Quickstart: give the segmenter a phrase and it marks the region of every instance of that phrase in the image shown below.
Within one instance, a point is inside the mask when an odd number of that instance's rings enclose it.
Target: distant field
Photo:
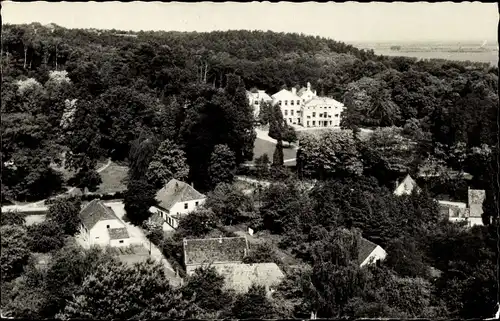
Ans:
[[[272,160],[273,154],[275,150],[275,144],[271,142],[257,138],[256,139],[254,145],[254,159],[255,159],[261,156],[266,153],[269,157],[270,160]],[[287,143],[284,143],[284,147],[283,152],[284,156],[284,160],[296,158],[296,150],[292,148],[287,148]]]
[[[125,180],[127,176],[128,168],[125,166],[121,166],[113,163],[100,173],[102,182],[97,191],[97,193],[103,193],[101,194],[123,191],[126,189]]]
[[[497,67],[499,58],[498,53],[493,51],[489,52],[441,52],[437,51],[421,52],[411,52],[397,51],[374,49],[375,54],[380,55],[391,56],[395,56],[416,57],[420,59],[443,59],[461,61],[467,61],[482,62],[489,63]]]

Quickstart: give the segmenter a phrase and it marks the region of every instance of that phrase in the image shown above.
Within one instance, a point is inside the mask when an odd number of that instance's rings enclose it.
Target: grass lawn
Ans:
[[[25,218],[25,225],[29,226],[31,225],[43,223],[46,219],[46,215],[27,215]]]
[[[149,256],[149,250],[142,246],[133,246],[135,247],[117,248],[113,248],[112,251],[117,251],[115,252],[120,260],[121,261],[126,264],[131,265],[141,262],[146,261]]]
[[[112,193],[126,190],[125,180],[127,176],[128,167],[115,164],[116,163],[110,163],[112,164],[100,173],[102,182],[97,191],[97,193]]]
[[[275,150],[275,144],[271,142],[257,138],[255,140],[253,152],[254,152],[254,159],[255,159],[262,156],[262,155],[267,153],[268,156],[271,161]],[[296,150],[292,148],[288,148],[286,142],[283,149],[284,159],[284,160],[296,158]]]

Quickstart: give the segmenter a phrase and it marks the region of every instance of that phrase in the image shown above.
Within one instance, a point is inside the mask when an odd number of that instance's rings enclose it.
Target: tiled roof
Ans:
[[[366,239],[361,237],[360,240],[358,252],[358,260],[360,264],[364,262],[369,256],[377,246],[378,245]]]
[[[258,90],[257,92],[253,92],[247,91],[247,95],[253,97],[251,98],[261,100],[268,101],[272,100],[272,98],[263,90]]]
[[[324,97],[317,97],[317,96],[305,102],[305,106],[312,106],[319,105],[330,104],[334,106],[343,107],[343,104],[340,102],[332,98]]]
[[[278,266],[274,263],[240,264],[242,263],[227,263],[225,264],[215,264],[213,266],[218,273],[224,277],[225,281],[225,287],[233,290],[239,293],[246,293],[252,284],[264,286],[268,292],[271,287],[278,285],[285,276]]]
[[[130,238],[126,228],[124,227],[122,228],[116,228],[108,229],[108,232],[111,240],[122,239]]]
[[[286,90],[287,89],[283,89],[273,95],[272,96],[273,99],[280,100],[299,100],[300,98],[300,97],[290,91]]]
[[[185,265],[196,264],[224,263],[235,262],[241,262],[248,252],[248,245],[245,237],[218,237],[220,238],[200,239],[184,239],[183,245],[184,249],[184,259]]]
[[[193,200],[202,199],[206,196],[197,191],[190,185],[172,178],[162,189],[160,189],[157,193],[155,198],[159,206],[166,210],[170,210],[173,205],[179,202],[185,202]]]
[[[88,230],[92,229],[99,221],[106,220],[119,219],[114,213],[111,208],[105,206],[99,199],[95,199],[90,202],[80,211],[79,215],[80,219],[84,225]]]

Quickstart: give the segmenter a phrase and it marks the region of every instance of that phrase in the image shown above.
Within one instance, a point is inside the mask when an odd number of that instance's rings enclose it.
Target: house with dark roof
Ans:
[[[224,277],[226,289],[231,289],[239,293],[245,293],[254,284],[264,286],[269,294],[273,291],[274,287],[278,285],[284,276],[280,268],[274,263],[266,263],[246,264],[242,263],[245,256],[248,256],[249,248],[246,237],[217,237],[219,238],[195,239],[184,239],[183,243],[184,253],[184,261],[187,275],[189,276],[194,274],[197,268],[213,267],[218,273]]]
[[[410,195],[415,189],[418,193],[420,189],[414,179],[408,174],[401,182],[396,181],[396,187],[394,191],[394,194],[398,196],[405,195]]]
[[[483,225],[483,221],[482,217],[483,211],[483,204],[486,197],[486,193],[485,190],[468,189],[468,198],[467,203],[461,202],[453,202],[442,200],[438,200],[441,215],[450,221],[455,222],[466,222],[468,227],[471,227],[477,225]]]
[[[174,229],[178,227],[178,222],[180,218],[195,210],[196,208],[204,203],[206,199],[205,195],[200,193],[190,185],[181,181],[174,179],[172,179],[161,189],[157,193],[155,199],[157,203],[155,206],[150,207],[149,211],[154,214],[158,214],[165,222],[169,227]]]
[[[100,200],[94,199],[82,208],[79,214],[79,217],[81,222],[80,231],[80,235],[88,246],[96,245],[105,246],[111,246],[116,247],[129,245],[129,235],[124,223],[118,218],[111,208],[107,206]]]
[[[386,251],[378,245],[362,237],[361,236],[360,240],[358,252],[358,261],[360,264],[360,268],[368,264],[372,264],[376,263],[385,259],[387,255]]]

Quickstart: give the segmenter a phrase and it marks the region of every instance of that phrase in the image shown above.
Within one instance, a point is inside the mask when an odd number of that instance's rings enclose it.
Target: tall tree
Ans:
[[[158,187],[162,186],[172,179],[185,180],[189,172],[189,168],[186,162],[184,151],[176,144],[168,139],[161,143],[158,149],[152,158],[148,168],[147,176],[149,181],[153,186]]]
[[[180,296],[174,291],[170,285],[162,265],[149,260],[145,262],[137,263],[132,267],[119,263],[112,262],[101,266],[96,269],[95,273],[85,278],[80,289],[75,296],[68,304],[60,317],[64,319],[83,318],[116,319],[144,318],[152,319],[189,317],[189,306],[183,306]]]
[[[150,207],[156,204],[155,197],[155,191],[153,186],[148,183],[144,181],[138,180],[140,181],[130,180],[127,185],[127,189],[124,196],[124,200],[123,200],[127,217],[133,224],[140,225],[147,219],[148,219],[151,214],[149,211]]]
[[[0,234],[2,247],[1,256],[1,275],[2,281],[6,280],[7,281],[16,277],[23,272],[23,268],[28,262],[30,254],[28,247],[26,230],[23,226],[5,225],[0,227]]]
[[[55,200],[49,207],[49,211],[47,215],[47,218],[52,220],[62,229],[65,234],[70,235],[74,235],[78,230],[80,224],[79,213],[81,209],[81,199],[74,197],[76,198],[60,198]]]
[[[145,179],[148,169],[149,165],[158,149],[159,145],[158,141],[153,137],[150,136],[143,132],[139,136],[138,138],[131,142],[131,145],[128,158],[129,162],[129,179],[136,180]]]
[[[249,197],[232,185],[226,183],[218,184],[215,189],[208,194],[207,199],[204,205],[215,213],[225,225],[237,224],[240,222],[245,221],[252,217],[254,209],[253,202]]]
[[[282,140],[278,140],[276,146],[275,145],[275,150],[273,154],[273,161],[272,165],[276,167],[280,167],[284,165],[283,145]]]
[[[236,167],[236,160],[234,152],[226,145],[216,145],[213,152],[212,152],[210,160],[209,173],[213,187],[221,183],[231,183],[234,178]]]

